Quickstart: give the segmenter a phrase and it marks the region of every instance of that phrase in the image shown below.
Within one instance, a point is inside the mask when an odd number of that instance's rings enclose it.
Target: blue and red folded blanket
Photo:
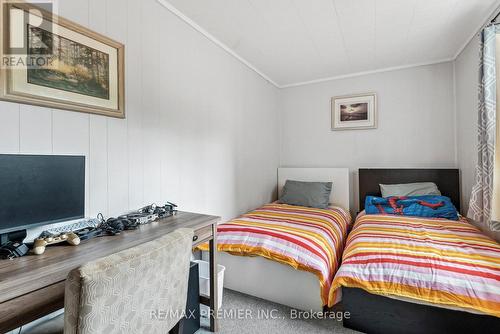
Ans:
[[[451,220],[458,220],[458,213],[455,207],[449,198],[445,196],[426,195],[424,196],[392,197],[385,198],[372,196],[366,196],[365,209],[367,214],[387,214],[408,216],[439,218],[443,218]]]

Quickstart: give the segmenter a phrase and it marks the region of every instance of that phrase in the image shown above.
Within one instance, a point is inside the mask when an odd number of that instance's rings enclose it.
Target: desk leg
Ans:
[[[213,226],[213,239],[209,241],[210,265],[210,331],[214,332],[218,332],[218,321],[217,317],[218,311],[218,290],[217,285],[218,283],[217,266],[216,256],[217,252],[217,226],[215,223]]]

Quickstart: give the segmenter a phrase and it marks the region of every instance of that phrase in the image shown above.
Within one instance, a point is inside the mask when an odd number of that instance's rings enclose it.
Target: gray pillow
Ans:
[[[390,185],[380,184],[380,188],[382,197],[401,196],[412,196],[435,195],[442,195],[438,188],[436,184],[431,182],[422,182],[420,183],[392,184]]]
[[[307,182],[287,180],[284,186],[281,197],[279,200],[280,203],[299,206],[311,207],[324,209],[329,207],[329,199],[332,188],[332,182]]]

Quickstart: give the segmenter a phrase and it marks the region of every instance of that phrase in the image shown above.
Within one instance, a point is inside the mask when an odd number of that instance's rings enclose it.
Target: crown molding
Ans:
[[[373,74],[387,72],[411,68],[451,62],[455,59],[451,58],[446,58],[438,60],[428,62],[416,63],[392,67],[382,68],[374,70],[353,73],[342,75],[328,77],[307,81],[289,84],[283,85],[279,88],[290,88],[300,86],[320,83],[342,79],[368,75]]]

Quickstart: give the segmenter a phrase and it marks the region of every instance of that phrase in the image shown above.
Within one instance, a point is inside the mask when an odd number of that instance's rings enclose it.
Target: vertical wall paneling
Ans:
[[[161,129],[159,134],[161,142],[165,144],[157,148],[160,153],[154,158],[160,161],[160,192],[161,202],[170,201],[178,201],[174,198],[175,188],[175,180],[179,179],[173,176],[179,174],[174,171],[176,163],[175,152],[178,145],[176,133],[176,119],[175,115],[176,105],[172,95],[167,94],[160,101],[160,116],[159,124]],[[169,52],[172,37],[165,36],[160,44],[160,50],[159,51],[161,56],[158,62],[162,74],[159,84],[165,89],[169,89],[166,87],[172,87],[172,83],[177,81],[179,77],[176,72],[176,66],[168,66],[173,63],[175,57],[173,52]],[[159,26],[159,31],[169,31],[169,22],[160,19]]]
[[[160,177],[161,179],[161,166],[159,157],[161,148],[165,144],[160,142],[160,131],[166,131],[159,125],[160,105],[160,98],[170,93],[167,87],[160,87],[160,79],[162,75],[159,71],[162,58],[160,51],[160,44],[163,43],[164,35],[169,33],[160,30],[158,21],[162,18],[165,13],[164,9],[155,1],[146,1],[142,3],[143,8],[142,15],[142,36],[143,40],[142,49],[142,102],[143,124],[143,150],[144,167],[143,171],[144,175],[144,203],[161,202]],[[172,49],[171,52],[176,52],[177,50]]]
[[[20,121],[19,119],[20,115],[20,106],[17,104],[5,102],[0,101],[0,153],[19,153],[19,145],[20,133],[19,135]]]
[[[203,176],[207,168],[204,151],[206,143],[211,139],[205,135],[210,130],[204,121],[207,117],[206,102],[206,98],[205,94],[210,94],[212,87],[203,85],[206,73],[198,74],[201,64],[204,60],[200,55],[196,47],[196,39],[200,35],[195,35],[185,32],[180,37],[184,39],[185,47],[181,54],[181,63],[189,63],[192,69],[189,73],[183,73],[173,88],[181,99],[177,112],[181,112],[183,116],[179,121],[181,142],[180,142],[181,150],[179,154],[181,165],[180,182],[182,186],[180,190],[179,199],[181,203],[186,206],[187,210],[193,210],[196,206],[202,210],[206,210],[207,192],[206,184],[201,184],[204,180]],[[199,202],[195,204],[191,195],[197,188]],[[194,101],[189,98],[191,96],[198,96],[198,100]],[[205,90],[203,96],[200,96],[200,88]],[[214,167],[212,177],[215,177],[216,171]],[[215,115],[207,115],[211,118]]]
[[[27,105],[21,105],[20,110],[20,152],[23,153],[48,154],[52,154],[52,111],[51,109]]]
[[[90,217],[96,217],[97,213],[101,213],[106,216],[108,215],[108,171],[107,140],[107,121],[105,117],[99,116],[91,116],[90,119],[89,134],[90,132],[89,140],[90,162],[89,160],[90,170],[90,175],[89,186],[91,195],[89,205]]]
[[[88,204],[90,216],[95,217],[99,212],[106,216],[109,214],[108,205],[108,127],[107,118],[99,115],[89,115],[89,164],[90,174],[89,185],[91,197]],[[101,0],[89,0],[89,28],[99,33],[106,34],[106,2]]]
[[[72,0],[57,0],[54,8],[57,14],[72,21],[77,23],[83,26],[88,27],[89,19],[89,0],[80,0],[76,1]]]
[[[120,214],[129,207],[129,173],[127,125],[127,119],[108,118],[108,190],[109,214],[115,216]],[[122,0],[106,0],[106,35],[126,45],[127,43],[127,2]],[[129,63],[134,59],[128,59]]]
[[[89,22],[88,22],[90,29],[100,33],[105,34],[106,32],[106,14],[107,16],[106,10],[107,6],[106,1],[100,0],[88,0],[88,4]]]
[[[456,113],[456,131],[457,163],[461,173],[462,214],[466,214],[468,210],[471,193],[476,180],[477,146],[478,100],[478,55],[480,47],[480,36],[475,36],[455,61],[455,77],[456,93],[455,97]]]
[[[190,102],[185,92],[190,91],[189,82],[191,82],[191,86],[195,86],[198,82],[185,77],[182,70],[183,64],[186,60],[185,56],[187,47],[172,52],[173,46],[176,45],[176,39],[184,39],[185,32],[181,31],[177,34],[164,34],[163,41],[160,46],[161,58],[160,66],[163,74],[160,79],[160,84],[162,88],[173,93],[166,95],[161,101],[160,107],[162,111],[160,123],[162,128],[161,135],[164,142],[163,148],[164,152],[161,156],[161,196],[163,200],[169,200],[184,206],[185,202],[181,198],[181,179],[183,172],[182,163],[183,159],[182,156],[184,151],[189,149],[183,145],[186,143],[182,140],[185,129],[191,125],[183,122],[187,115],[185,105]],[[174,31],[179,22],[175,20],[164,20],[161,29],[164,31]]]
[[[129,208],[132,209],[140,207],[144,204],[144,172],[142,114],[142,66],[143,60],[142,47],[143,43],[142,28],[142,7],[140,1],[132,0],[127,0],[127,22],[126,69],[126,118],[127,116],[129,175],[128,185],[129,197]]]

